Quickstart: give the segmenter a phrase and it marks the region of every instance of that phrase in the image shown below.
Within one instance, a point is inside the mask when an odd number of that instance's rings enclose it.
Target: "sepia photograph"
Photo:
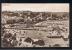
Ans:
[[[2,6],[1,10],[2,8],[1,13],[1,46],[2,48],[6,48],[7,46],[7,48],[14,47],[20,48],[21,47],[70,47],[69,44],[70,44],[69,41],[70,41],[69,38],[69,3],[2,3],[1,6]]]

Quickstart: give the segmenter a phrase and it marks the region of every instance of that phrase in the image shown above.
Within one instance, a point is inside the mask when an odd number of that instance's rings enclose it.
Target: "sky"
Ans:
[[[21,10],[25,11],[28,10],[38,12],[38,11],[41,12],[45,12],[43,11],[50,12],[69,12],[69,3],[2,3],[2,11],[17,11],[15,10],[19,11],[23,11]]]

